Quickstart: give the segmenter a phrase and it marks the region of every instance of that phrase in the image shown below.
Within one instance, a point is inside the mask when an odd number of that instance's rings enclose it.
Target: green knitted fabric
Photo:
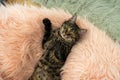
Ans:
[[[73,13],[77,12],[78,15],[82,17],[85,17],[96,26],[100,28],[101,29],[106,31],[108,35],[112,37],[112,39],[116,40],[120,42],[120,0],[36,0],[36,1],[49,8],[61,8],[65,10],[66,11],[68,11],[73,14]]]

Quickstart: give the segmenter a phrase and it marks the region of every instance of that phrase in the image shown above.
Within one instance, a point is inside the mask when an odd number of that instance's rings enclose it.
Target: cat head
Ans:
[[[81,36],[87,32],[87,30],[85,29],[78,28],[80,27],[76,24],[76,22],[77,17],[75,13],[71,18],[64,22],[63,23],[60,29],[60,34],[62,37],[64,39],[69,42],[75,42],[79,40],[80,36]]]

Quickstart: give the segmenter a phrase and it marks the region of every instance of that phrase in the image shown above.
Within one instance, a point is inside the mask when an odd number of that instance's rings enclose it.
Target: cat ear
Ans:
[[[80,35],[84,35],[87,31],[87,29],[80,29],[79,33]]]
[[[69,19],[71,23],[75,23],[77,19],[77,17],[76,13]]]

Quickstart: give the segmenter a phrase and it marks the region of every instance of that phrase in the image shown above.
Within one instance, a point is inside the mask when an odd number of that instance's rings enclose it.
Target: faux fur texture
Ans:
[[[27,80],[28,78],[32,73],[35,65],[37,61],[40,57],[42,53],[41,42],[43,38],[44,28],[42,21],[42,19],[46,17],[50,19],[51,20],[53,24],[53,28],[56,28],[61,25],[62,22],[68,19],[68,18],[72,16],[68,13],[58,9],[47,9],[43,7],[40,8],[32,6],[31,7],[19,5],[14,5],[5,7],[1,6],[0,9],[0,75],[3,80]],[[82,27],[88,29],[88,31],[84,39],[80,41],[75,45],[70,54],[63,68],[62,67],[63,71],[61,74],[62,78],[62,80],[120,80],[120,53],[119,49],[120,49],[119,45],[111,40],[106,34],[106,33],[98,29],[93,25],[85,20],[81,19],[77,19],[77,24]]]

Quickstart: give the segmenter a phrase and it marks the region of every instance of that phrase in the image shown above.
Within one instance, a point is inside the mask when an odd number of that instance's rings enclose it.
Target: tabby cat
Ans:
[[[75,44],[87,30],[85,29],[80,29],[76,23],[75,24],[77,16],[75,14],[73,17],[68,20],[64,22],[63,23],[61,27],[57,29],[53,30],[52,31],[51,25],[51,21],[47,18],[46,17],[43,21],[44,26],[45,24],[45,30],[46,30],[43,41],[43,45],[44,53],[40,59],[36,67],[35,66],[35,70],[29,80],[61,80],[60,76],[61,68],[64,64],[69,53],[70,53],[71,49]]]

